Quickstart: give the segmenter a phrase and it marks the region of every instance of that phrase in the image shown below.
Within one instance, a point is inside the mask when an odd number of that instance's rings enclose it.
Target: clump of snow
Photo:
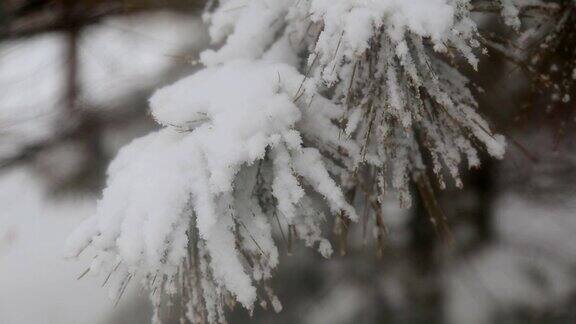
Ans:
[[[264,163],[272,162],[271,172],[265,180],[271,185],[273,198],[277,201],[279,214],[289,224],[297,224],[302,232],[317,232],[317,220],[300,220],[302,204],[308,205],[305,198],[306,186],[321,194],[334,213],[343,211],[349,218],[356,219],[356,214],[325,167],[322,156],[315,148],[303,147],[301,135],[296,127],[303,114],[293,99],[304,77],[290,66],[278,63],[244,61],[240,60],[204,70],[158,91],[150,100],[152,115],[165,128],[135,141],[122,149],[108,170],[108,181],[96,214],[87,220],[69,240],[70,255],[76,256],[89,244],[105,259],[96,262],[119,263],[128,276],[137,270],[152,274],[176,275],[179,268],[189,256],[192,228],[196,227],[202,244],[198,247],[206,256],[209,267],[204,270],[205,276],[213,276],[217,287],[230,292],[249,310],[257,299],[253,281],[269,280],[272,269],[278,264],[278,252],[272,239],[270,221],[264,213],[253,192],[259,189],[256,179]],[[259,255],[258,261],[251,269],[243,264],[241,251]],[[320,242],[320,248],[325,255],[329,249],[317,234],[309,243]]]
[[[209,32],[212,39],[217,42],[221,41],[227,36],[225,45],[217,51],[210,50],[204,51],[201,55],[202,62],[208,66],[236,59],[250,59],[262,56],[270,44],[275,41],[276,33],[282,26],[281,17],[286,14],[288,7],[293,4],[293,0],[275,2],[259,0],[246,2],[242,0],[229,0],[223,2],[215,12],[204,16],[210,24]],[[239,30],[243,32],[233,32]]]
[[[336,1],[316,0],[311,2],[309,11],[313,22],[322,24],[323,28],[315,45],[315,51],[320,57],[319,63],[327,67],[323,72],[323,77],[326,82],[332,83],[338,80],[339,65],[346,58],[350,59],[360,57],[369,49],[377,31],[383,30],[395,45],[397,54],[402,56],[405,49],[405,37],[408,32],[423,37],[430,38],[434,43],[437,49],[444,49],[454,25],[455,8],[443,0],[390,0],[380,1],[368,0],[360,1],[340,0]]]
[[[438,53],[450,56],[461,55],[476,69],[478,60],[474,51],[479,47],[477,26],[470,17],[469,4],[467,0],[406,0],[364,1],[336,0],[287,1],[276,4],[261,0],[242,5],[235,1],[230,1],[218,7],[208,16],[213,40],[224,44],[221,48],[203,53],[203,61],[209,65],[218,64],[235,57],[242,57],[289,62],[300,69],[312,86],[302,87],[301,93],[310,95],[327,88],[331,90],[330,99],[339,106],[331,111],[339,115],[335,119],[348,122],[344,133],[362,148],[361,152],[350,149],[345,150],[357,162],[362,160],[373,167],[386,170],[378,175],[387,178],[378,181],[399,191],[404,206],[410,204],[409,183],[411,177],[425,167],[420,153],[426,149],[432,156],[432,168],[442,188],[445,184],[441,170],[447,169],[457,186],[463,186],[459,177],[459,167],[465,156],[469,166],[478,166],[477,142],[483,145],[490,155],[500,159],[506,150],[503,137],[493,133],[488,125],[475,111],[477,105],[468,87],[468,80],[454,68],[438,59]],[[324,127],[314,127],[312,114],[303,118],[302,132],[323,132]],[[270,33],[278,37],[251,37],[255,29],[262,30],[261,23],[266,18]],[[342,152],[328,151],[331,155],[342,156]],[[323,135],[323,144],[331,136]],[[340,132],[331,138],[342,138]],[[346,166],[354,171],[356,164]]]
[[[523,2],[516,0],[501,0],[502,6],[502,15],[506,24],[516,29],[520,29],[521,23],[519,16],[519,10],[517,2]]]

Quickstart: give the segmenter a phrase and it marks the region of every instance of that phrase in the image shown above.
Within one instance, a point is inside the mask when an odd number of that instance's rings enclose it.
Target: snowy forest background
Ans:
[[[439,131],[440,141],[428,127],[421,130],[435,146],[417,163],[407,165],[397,156],[406,142],[398,141],[390,152],[369,151],[378,144],[365,139],[370,111],[363,111],[362,90],[386,82],[385,106],[394,111],[397,100],[411,102],[411,85],[402,95],[401,83],[423,71],[412,72],[392,32],[388,64],[406,72],[354,85],[355,78],[374,75],[352,63],[359,37],[344,38],[337,29],[319,40],[309,27],[290,22],[294,15],[310,20],[307,13],[290,12],[284,27],[274,27],[279,18],[261,18],[259,5],[290,7],[292,0],[259,1],[129,0],[9,0],[0,2],[0,323],[149,323],[152,317],[166,323],[206,322],[253,323],[573,323],[576,319],[576,113],[576,5],[573,1],[503,0],[407,0],[357,1],[368,7],[377,2],[386,10],[413,12],[421,6],[432,23],[419,32],[413,29],[422,13],[407,17],[403,27],[422,38],[431,60],[447,62],[472,81],[466,88],[460,75],[451,74],[455,99],[467,103],[466,91],[470,88],[490,137],[477,132],[473,141],[481,167],[466,168],[475,155],[461,139],[450,142],[459,149],[438,145],[459,137],[457,127]],[[236,248],[245,249],[249,279],[264,278],[252,297],[242,288],[244,277],[225,273],[218,279],[220,268],[235,269],[236,263],[218,259],[207,235],[203,245],[213,268],[202,272],[215,276],[215,287],[207,283],[196,298],[180,266],[170,267],[171,257],[137,250],[136,240],[121,236],[117,247],[96,246],[73,261],[66,256],[92,234],[86,225],[96,215],[118,209],[105,199],[97,206],[107,182],[106,170],[123,146],[156,130],[176,128],[179,134],[196,133],[204,119],[217,118],[202,111],[183,112],[181,102],[227,104],[226,98],[258,99],[226,90],[237,85],[248,92],[252,81],[271,93],[264,106],[280,102],[276,94],[286,91],[301,111],[304,125],[297,125],[305,140],[300,144],[292,128],[281,134],[285,145],[269,142],[263,163],[280,173],[289,154],[299,181],[325,181],[313,154],[297,156],[300,145],[320,148],[331,175],[347,192],[305,187],[314,200],[289,201],[296,195],[289,186],[272,185],[281,217],[268,220],[274,243],[265,245],[266,233],[233,217],[237,232],[246,235]],[[155,208],[157,201],[146,194],[171,195],[172,171],[179,165],[166,163],[163,171],[154,164],[141,166],[150,173],[151,189],[137,172],[127,180],[143,191],[139,208]],[[319,59],[301,58],[300,67],[294,71],[277,62],[294,61],[286,52],[287,42],[273,43],[287,30],[304,35],[298,46],[317,45]],[[470,32],[445,36],[433,32],[446,18],[433,8],[448,4],[462,11],[452,27]],[[381,186],[374,180],[382,166],[381,156],[394,155],[400,162],[391,168],[391,192],[379,198]],[[298,223],[300,208],[322,201],[323,195],[329,203],[318,208],[327,216],[324,223]],[[319,107],[340,100],[338,92],[346,99],[338,104],[355,107],[344,121]],[[355,1],[300,1],[338,17],[337,9]],[[266,63],[225,63],[233,57],[265,56]],[[410,123],[402,112],[383,117],[384,122],[397,118],[402,126],[391,132],[402,132]],[[153,96],[155,91],[191,75],[190,85],[199,89],[169,87]],[[337,149],[310,144],[308,134],[326,137]],[[242,115],[232,115],[220,125],[242,134],[232,123],[241,123]],[[229,15],[247,11],[245,21],[233,27]],[[256,29],[234,39],[226,33],[254,25]],[[300,79],[297,71],[310,80],[322,80],[322,91]],[[95,261],[107,253],[101,273],[93,273]],[[361,169],[353,158],[354,153],[375,169]],[[500,159],[500,141],[497,133],[506,137],[506,154]],[[166,283],[159,286],[153,271],[166,273]],[[120,177],[107,185],[123,194]],[[141,278],[130,283],[136,264],[141,265]],[[435,97],[424,75],[421,90]],[[274,192],[283,188],[290,199],[283,202]],[[257,257],[277,253],[278,264]],[[159,154],[173,134],[159,140]],[[128,163],[120,157],[110,173]],[[468,13],[477,29],[462,23]],[[419,42],[411,37],[406,48],[418,48]],[[156,150],[138,158],[155,160]],[[344,157],[331,166],[329,160],[339,153]],[[209,228],[198,216],[198,230]],[[136,215],[143,210],[126,208],[126,213]],[[237,177],[250,178],[250,167]],[[441,64],[429,69],[450,72]],[[341,131],[331,140],[331,126]],[[452,154],[467,155],[466,164]],[[421,149],[429,142],[414,140]],[[303,93],[318,91],[316,99]],[[355,183],[349,175],[368,181]],[[286,112],[280,103],[278,116]],[[209,287],[216,295],[206,296]],[[206,20],[206,10],[214,15]]]

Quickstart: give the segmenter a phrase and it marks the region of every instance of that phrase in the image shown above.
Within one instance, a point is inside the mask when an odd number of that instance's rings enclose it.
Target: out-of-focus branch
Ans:
[[[111,16],[132,14],[137,12],[164,9],[192,9],[203,1],[166,0],[162,1],[144,0],[77,0],[73,1],[63,0],[30,0],[26,1],[13,1],[21,4],[1,4],[4,22],[0,24],[0,39],[9,39],[27,37],[31,37],[41,33],[68,30],[73,26],[80,28],[96,23],[105,18]],[[69,2],[73,3],[72,10]]]
[[[132,109],[130,110],[112,114],[88,114],[85,112],[82,117],[77,122],[66,120],[62,121],[63,128],[58,132],[52,136],[44,140],[32,143],[22,147],[19,151],[10,156],[7,156],[0,159],[0,172],[10,169],[12,167],[35,160],[33,159],[42,152],[50,149],[68,140],[89,137],[85,134],[93,132],[103,125],[110,127],[117,125],[120,127],[128,121],[143,116],[142,110]],[[126,106],[130,107],[133,106],[142,105],[140,98],[132,98],[132,100],[125,101]],[[66,119],[70,115],[63,115],[62,118]]]
[[[83,29],[109,17],[130,15],[147,11],[169,10],[190,11],[197,9],[204,1],[200,0],[35,0],[0,0],[0,41],[30,37],[50,32],[59,32],[65,36],[65,77],[62,85],[63,93],[61,104],[64,108],[60,113],[58,129],[48,138],[25,145],[11,155],[0,157],[0,173],[12,167],[36,161],[40,155],[70,141],[78,143],[87,148],[91,155],[89,159],[94,165],[84,166],[92,173],[105,165],[108,158],[102,146],[102,134],[105,129],[121,127],[127,122],[144,117],[143,109],[127,109],[125,108],[146,106],[145,99],[140,98],[141,91],[134,93],[127,93],[126,98],[119,100],[122,109],[114,110],[114,113],[91,112],[92,104],[82,102],[79,74],[80,67],[79,56],[79,43]],[[149,93],[153,89],[140,89]]]
[[[79,38],[81,29],[79,25],[76,23],[74,15],[75,4],[75,0],[64,0],[64,11],[62,21],[69,26],[66,30],[66,60],[67,64],[65,94],[66,107],[73,115],[76,111],[76,105],[80,91],[79,87],[80,85],[78,78],[78,70],[79,61],[78,52]]]
[[[557,14],[561,7],[558,3],[551,2],[553,3],[538,3],[527,5],[523,5],[519,7],[520,12],[519,13],[521,17],[527,16],[540,15],[552,15]],[[499,13],[503,11],[503,6],[500,1],[490,0],[484,0],[480,1],[475,1],[472,6],[472,12],[493,13]]]

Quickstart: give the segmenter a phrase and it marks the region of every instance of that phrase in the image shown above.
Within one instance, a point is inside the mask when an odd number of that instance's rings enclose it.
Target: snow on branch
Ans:
[[[272,239],[271,220],[262,209],[273,207],[260,201],[262,190],[269,190],[283,224],[294,225],[310,245],[317,243],[325,257],[330,255],[329,243],[320,236],[319,225],[322,217],[301,209],[311,207],[309,190],[322,195],[332,212],[343,212],[353,220],[357,217],[326,168],[322,156],[316,148],[304,146],[297,125],[304,113],[292,99],[305,78],[293,68],[282,63],[256,62],[238,60],[204,70],[156,92],[150,101],[154,118],[165,127],[157,132],[136,140],[122,149],[108,170],[108,181],[96,215],[86,221],[70,239],[71,255],[77,255],[88,243],[97,251],[94,269],[120,262],[126,276],[138,272],[169,277],[173,282],[186,259],[201,265],[199,272],[203,278],[212,278],[214,282],[204,281],[203,293],[204,307],[218,309],[218,299],[213,299],[207,291],[227,291],[249,310],[257,299],[255,283],[269,279],[278,262],[278,251]],[[198,256],[189,256],[190,245],[197,245]],[[193,239],[190,234],[197,231],[198,236]],[[152,288],[163,282],[157,279]]]
[[[342,191],[356,190],[357,183],[382,196],[389,185],[399,193],[402,204],[410,205],[409,184],[427,169],[432,170],[443,187],[445,171],[460,187],[459,169],[465,157],[469,166],[479,165],[478,147],[499,159],[504,155],[504,137],[492,133],[486,121],[476,112],[477,105],[466,78],[451,64],[461,59],[477,69],[478,31],[471,17],[469,0],[222,0],[204,15],[210,35],[219,48],[202,52],[200,60],[207,68],[166,88],[158,90],[150,100],[152,115],[164,128],[124,147],[109,168],[108,181],[96,215],[89,219],[70,237],[70,253],[73,257],[90,245],[97,253],[91,271],[120,274],[119,295],[135,272],[143,273],[150,288],[173,293],[182,286],[182,297],[188,305],[187,318],[212,323],[225,322],[222,299],[227,296],[251,310],[257,300],[271,303],[277,311],[282,307],[266,285],[278,263],[278,250],[273,239],[272,223],[286,226],[309,246],[316,246],[325,257],[333,250],[321,231],[324,210],[356,220],[356,213]],[[507,7],[505,18],[515,25],[512,7]]]

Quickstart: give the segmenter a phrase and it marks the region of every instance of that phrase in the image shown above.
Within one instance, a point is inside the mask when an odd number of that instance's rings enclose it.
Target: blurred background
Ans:
[[[554,42],[531,36],[518,56],[529,59],[531,75],[492,45],[480,65],[480,73],[470,73],[472,80],[484,90],[478,93],[482,113],[488,117],[496,131],[508,136],[509,149],[504,161],[484,160],[482,169],[467,171],[463,189],[450,188],[437,192],[439,204],[447,216],[455,239],[452,245],[438,239],[419,200],[411,210],[399,209],[393,197],[383,207],[381,216],[387,228],[383,249],[371,233],[376,226],[367,218],[350,228],[344,241],[338,232],[330,237],[340,253],[325,261],[315,252],[298,245],[289,253],[281,239],[282,261],[272,285],[285,307],[280,314],[257,308],[252,317],[240,309],[230,310],[230,323],[428,323],[474,324],[495,323],[576,323],[576,184],[575,105],[570,98],[555,98],[556,88],[533,77],[545,75],[576,99],[576,14],[572,8],[565,28],[554,30],[558,12],[542,20],[527,21],[526,25],[547,24],[551,27],[538,29],[539,35],[557,35]],[[134,284],[116,307],[98,278],[87,277],[77,280],[90,260],[75,262],[63,260],[63,245],[70,231],[92,212],[105,182],[105,169],[120,147],[157,127],[148,113],[147,100],[155,89],[196,71],[191,63],[210,42],[201,20],[202,0],[4,0],[0,2],[0,324],[66,323],[148,323],[151,313],[147,292]],[[490,46],[502,38],[522,39],[522,35],[505,30],[498,15],[487,11],[477,15]],[[178,323],[177,311],[165,308],[166,323]]]

